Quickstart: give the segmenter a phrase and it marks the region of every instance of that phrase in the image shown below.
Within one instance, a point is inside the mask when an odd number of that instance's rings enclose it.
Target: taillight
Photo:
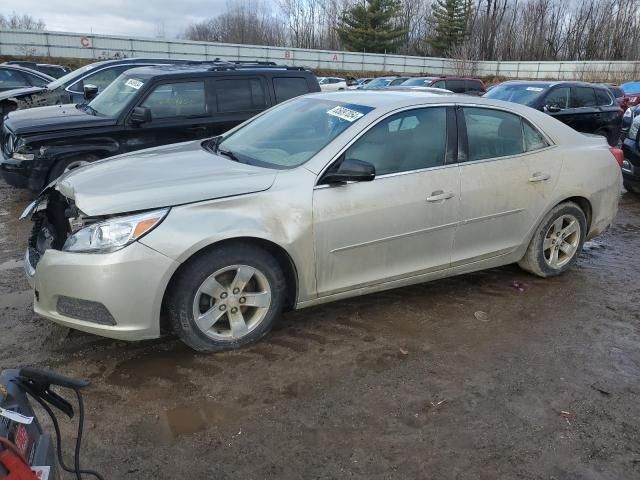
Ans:
[[[621,168],[623,165],[624,159],[624,155],[623,151],[619,148],[615,147],[610,147],[609,150],[612,154]]]

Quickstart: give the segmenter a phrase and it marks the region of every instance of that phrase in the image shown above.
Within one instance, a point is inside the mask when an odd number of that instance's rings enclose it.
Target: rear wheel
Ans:
[[[251,245],[230,245],[216,248],[193,259],[179,272],[169,293],[166,306],[172,327],[180,339],[195,350],[212,352],[236,349],[260,339],[269,332],[282,310],[286,296],[286,281],[280,265],[271,255],[259,248]]]
[[[543,220],[535,233],[523,258],[518,264],[521,268],[535,275],[542,277],[548,277],[558,275],[564,272],[574,264],[585,240],[587,229],[585,214],[578,205],[572,202],[565,202],[552,209]]]

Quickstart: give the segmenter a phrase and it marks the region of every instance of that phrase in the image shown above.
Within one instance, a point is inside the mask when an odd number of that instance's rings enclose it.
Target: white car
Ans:
[[[513,263],[542,278],[565,273],[576,261],[584,242],[606,230],[615,216],[621,189],[621,150],[609,147],[602,137],[586,137],[548,115],[522,105],[462,95],[405,91],[347,91],[304,95],[278,105],[218,137],[164,146],[109,158],[68,172],[51,185],[24,213],[35,223],[24,263],[33,289],[35,312],[59,324],[108,337],[135,340],[158,337],[163,317],[183,341],[198,351],[235,349],[264,337],[284,309],[295,309]]]
[[[348,86],[346,81],[344,78],[332,77],[319,77],[318,80],[321,90],[327,92],[342,90],[346,90]]]

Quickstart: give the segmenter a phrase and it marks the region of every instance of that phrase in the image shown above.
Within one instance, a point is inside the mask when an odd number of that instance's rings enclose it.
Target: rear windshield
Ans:
[[[485,98],[489,98],[517,103],[525,105],[531,105],[550,88],[548,85],[507,84],[502,84],[493,88],[484,95]]]

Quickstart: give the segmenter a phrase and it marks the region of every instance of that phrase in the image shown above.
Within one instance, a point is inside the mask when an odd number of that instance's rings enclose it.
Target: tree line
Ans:
[[[192,40],[379,53],[392,53],[425,56],[440,56],[477,60],[640,60],[640,0],[303,0],[230,0],[225,10],[219,14],[188,26],[182,37]]]

